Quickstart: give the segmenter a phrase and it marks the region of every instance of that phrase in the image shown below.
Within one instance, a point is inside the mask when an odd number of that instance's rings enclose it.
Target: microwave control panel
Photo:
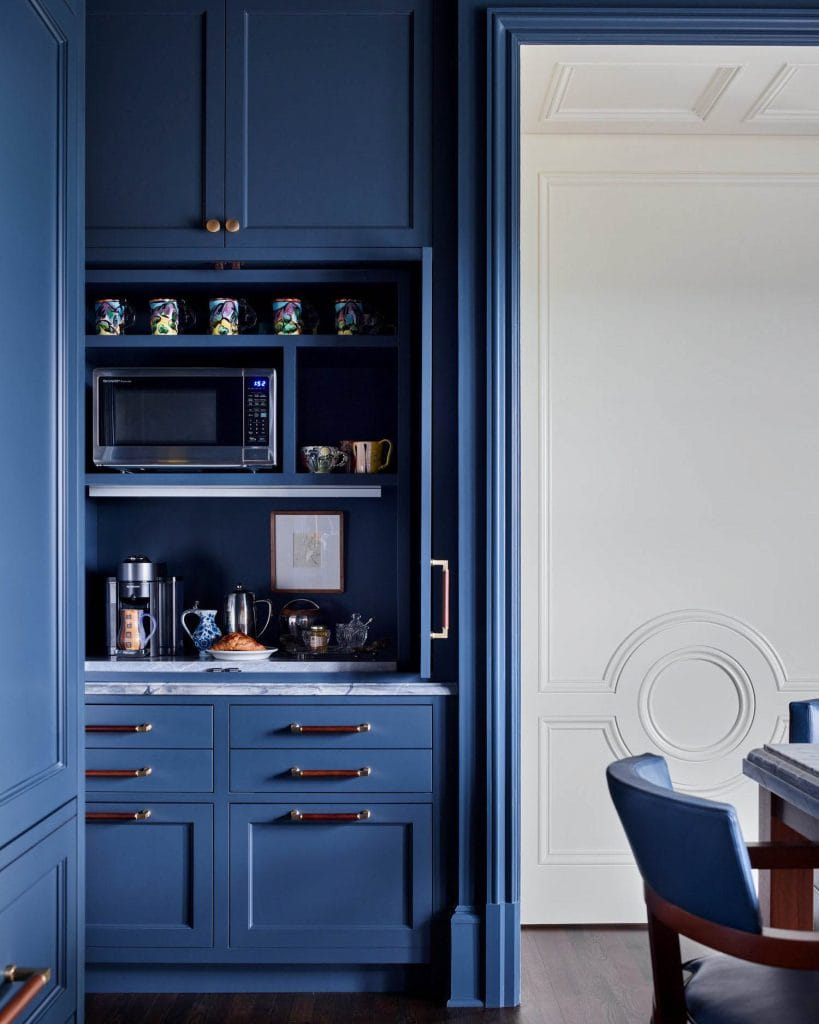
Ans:
[[[275,374],[249,376],[245,378],[245,445],[250,446],[268,446],[269,442],[271,425],[271,404],[270,395],[275,379]]]

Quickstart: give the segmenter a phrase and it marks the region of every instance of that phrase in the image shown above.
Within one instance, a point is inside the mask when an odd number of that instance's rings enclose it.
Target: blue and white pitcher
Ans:
[[[212,645],[222,634],[216,623],[216,610],[199,609],[199,602],[196,600],[193,607],[184,611],[181,616],[181,623],[185,631],[191,639],[194,645],[200,653],[200,657],[204,657]],[[195,629],[191,632],[186,623],[186,617],[190,614],[195,614],[199,620]]]

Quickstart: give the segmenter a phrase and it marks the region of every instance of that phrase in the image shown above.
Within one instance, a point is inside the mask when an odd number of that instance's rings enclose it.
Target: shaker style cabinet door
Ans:
[[[87,243],[95,247],[210,247],[223,245],[225,36],[223,0],[89,0],[87,21],[86,208]]]
[[[390,246],[422,244],[428,232],[431,49],[429,0],[356,0],[335,4],[304,0],[227,0],[227,66],[226,239],[228,247],[289,246]]]
[[[0,690],[0,847],[77,796],[77,722],[79,685],[78,574],[76,396],[81,392],[74,363],[79,329],[78,156],[81,21],[62,0],[3,0],[0,11],[3,58],[0,62],[0,131],[5,142],[0,160],[0,216],[4,237],[0,266],[6,300],[2,344],[5,355],[0,381],[0,474],[5,489],[0,502]]]

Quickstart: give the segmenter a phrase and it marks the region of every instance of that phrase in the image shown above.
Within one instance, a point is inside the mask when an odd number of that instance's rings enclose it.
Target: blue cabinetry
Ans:
[[[440,811],[445,697],[376,698],[365,701],[324,697],[293,699],[214,696],[207,707],[200,698],[88,698],[88,720],[96,730],[107,725],[143,727],[140,733],[113,733],[119,745],[104,748],[105,733],[89,732],[88,761],[153,767],[159,780],[165,773],[160,755],[213,755],[212,792],[207,794],[169,768],[177,789],[150,785],[154,776],[87,780],[87,938],[90,990],[195,990],[203,984],[197,969],[209,964],[209,986],[255,989],[259,975],[241,974],[268,965],[265,988],[379,987],[404,983],[393,975],[367,975],[368,971],[401,970],[433,961],[435,922],[442,915],[444,878]],[[163,730],[179,733],[179,749],[152,747],[152,737]],[[187,720],[201,748],[186,747],[181,730]],[[205,723],[213,720],[213,750],[205,748]],[[293,970],[312,971],[308,980],[294,981]]]
[[[352,0],[332,6],[298,0],[169,0],[146,0],[138,5],[122,0],[90,0],[88,24],[87,239],[93,250],[130,248],[143,259],[146,249],[241,250],[275,246],[408,246],[429,242],[429,200],[431,49],[429,0]]]
[[[79,189],[82,63],[82,0],[3,0],[0,11],[3,59],[0,63],[0,132],[4,141],[0,211],[4,234],[2,273],[5,300],[2,374],[0,378],[0,474],[5,488],[0,504],[0,647],[3,651],[0,684],[0,972],[15,964],[37,969],[31,979],[0,976],[0,1008],[13,1007],[15,1020],[62,1024],[76,1012],[78,991],[77,846],[79,649],[77,640],[81,589],[75,539],[78,535],[78,345],[80,304]],[[48,970],[51,978],[38,990],[37,976]],[[23,639],[32,629],[37,641]]]

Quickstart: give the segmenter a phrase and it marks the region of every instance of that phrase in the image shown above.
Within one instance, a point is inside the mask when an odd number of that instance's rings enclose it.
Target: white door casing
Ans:
[[[756,789],[741,776],[741,758],[751,748],[785,737],[788,701],[819,694],[819,232],[819,139],[524,134],[522,141],[521,271],[523,923],[637,922],[645,919],[640,882],[605,787],[604,766],[615,758],[651,750],[667,758],[676,787],[737,805],[747,839],[756,835]]]

